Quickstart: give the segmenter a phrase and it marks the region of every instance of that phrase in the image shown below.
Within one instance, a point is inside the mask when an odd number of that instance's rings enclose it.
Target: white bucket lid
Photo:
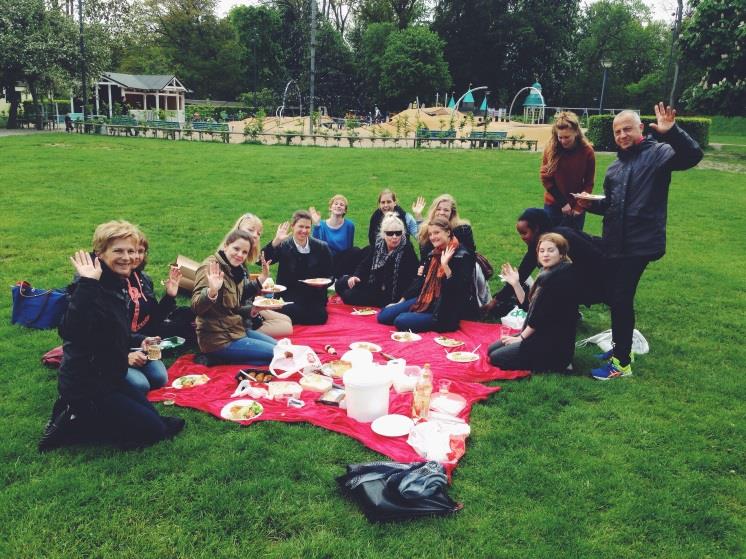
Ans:
[[[353,367],[344,373],[343,380],[346,387],[362,387],[369,388],[381,386],[390,386],[391,382],[391,376],[389,372],[386,368],[375,365],[370,365],[362,367]]]

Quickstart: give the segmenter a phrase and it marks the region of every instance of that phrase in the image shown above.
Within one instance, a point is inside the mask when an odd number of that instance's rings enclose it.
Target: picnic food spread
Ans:
[[[201,385],[207,383],[210,379],[207,375],[203,374],[193,374],[180,377],[173,381],[172,386],[177,389],[188,388]]]
[[[438,336],[434,338],[435,342],[440,345],[446,347],[458,347],[465,344],[464,342],[451,338],[443,336]]]
[[[221,411],[221,415],[223,418],[235,421],[242,421],[252,419],[261,415],[264,409],[262,405],[256,401],[246,399],[248,400],[240,400],[226,404]]]
[[[447,358],[452,361],[462,363],[466,363],[478,360],[480,355],[472,352],[460,351],[455,351],[447,354]]]
[[[308,279],[298,280],[308,285],[316,287],[322,287],[330,285],[332,282],[332,280],[328,278],[310,278]]]
[[[341,360],[336,360],[326,363],[321,369],[323,373],[335,378],[341,378],[344,374],[347,371],[353,366],[349,361]]]
[[[356,308],[349,314],[356,316],[371,316],[377,314],[378,310],[374,308],[370,307],[359,307],[361,308]]]
[[[420,335],[410,332],[395,332],[391,334],[391,339],[398,342],[409,342],[418,341],[422,339]]]
[[[358,350],[360,349],[369,351],[372,353],[380,352],[382,349],[380,345],[369,342],[354,342],[349,345],[350,349],[354,350]]]
[[[258,296],[254,299],[253,306],[260,308],[264,308],[268,309],[275,308],[280,308],[286,304],[286,303],[281,297],[276,299],[263,297]]]

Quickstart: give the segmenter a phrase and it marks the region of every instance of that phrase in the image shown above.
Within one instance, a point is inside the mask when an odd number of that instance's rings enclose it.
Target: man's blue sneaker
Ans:
[[[613,357],[613,348],[606,352],[599,354],[595,354],[594,357],[602,361],[607,361]],[[635,362],[635,355],[633,351],[631,354],[630,352],[630,362],[633,363]]]
[[[604,366],[591,370],[591,376],[598,380],[607,380],[624,377],[632,375],[631,363],[623,367],[617,358],[612,357]]]

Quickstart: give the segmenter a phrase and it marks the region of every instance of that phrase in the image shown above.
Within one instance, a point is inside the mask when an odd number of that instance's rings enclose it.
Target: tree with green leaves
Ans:
[[[685,57],[698,61],[703,69],[699,82],[693,85],[685,91],[683,97],[688,109],[702,111],[708,114],[739,115],[746,116],[746,23],[746,0],[701,0],[696,5],[690,18],[685,22],[681,39],[681,46]]]
[[[438,35],[424,26],[415,26],[389,34],[382,60],[380,84],[381,92],[388,107],[402,107],[416,98],[430,98],[437,91],[441,91],[450,87],[451,79],[447,63],[443,55],[444,43]]]
[[[37,128],[43,127],[40,103],[56,90],[67,90],[75,79],[80,67],[79,32],[74,22],[58,8],[47,6],[43,0],[0,0],[0,82],[11,105],[7,128],[17,127],[17,116],[20,99],[15,90],[17,83],[25,84],[32,96]],[[86,66],[90,74],[99,73],[108,62],[109,56],[104,34],[100,26],[88,26],[86,30]]]

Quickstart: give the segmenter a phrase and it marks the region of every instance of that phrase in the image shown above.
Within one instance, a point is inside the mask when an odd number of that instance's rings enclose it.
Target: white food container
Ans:
[[[388,414],[389,402],[389,391],[391,384],[391,377],[386,368],[370,364],[352,368],[344,374],[343,378],[345,386],[348,417],[363,423],[369,423],[380,417]]]

